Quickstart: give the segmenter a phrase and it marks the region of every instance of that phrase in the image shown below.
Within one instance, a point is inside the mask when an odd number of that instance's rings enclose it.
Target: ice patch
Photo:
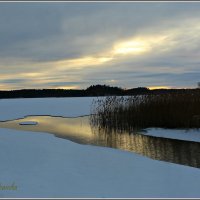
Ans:
[[[19,125],[37,125],[38,123],[39,122],[31,121],[23,121],[25,122],[20,122]]]

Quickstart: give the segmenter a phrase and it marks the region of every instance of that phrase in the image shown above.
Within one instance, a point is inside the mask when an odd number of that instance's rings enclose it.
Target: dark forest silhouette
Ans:
[[[114,87],[106,85],[92,85],[86,89],[24,89],[18,90],[0,91],[0,99],[13,98],[33,98],[54,97],[83,97],[104,96],[125,96],[132,95],[151,94],[156,94],[177,93],[194,93],[199,92],[199,89],[157,89],[151,90],[145,87],[141,87],[129,89],[123,89],[118,87]]]

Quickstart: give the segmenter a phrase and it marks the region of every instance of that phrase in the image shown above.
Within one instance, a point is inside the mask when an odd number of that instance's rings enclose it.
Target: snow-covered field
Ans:
[[[114,198],[121,197],[128,197],[132,198],[143,197],[172,197],[189,198],[200,197],[200,169],[159,161],[153,160],[136,154],[115,149],[84,145],[77,144],[67,140],[55,137],[50,134],[21,131],[6,129],[0,129],[0,185],[17,185],[17,190],[0,190],[0,197],[69,197],[98,197],[103,198],[110,197]],[[27,115],[43,115],[66,116],[72,117],[89,114],[92,98],[46,98],[42,99],[20,99],[0,100],[0,120],[9,120],[23,117]]]
[[[80,98],[76,97],[77,98],[49,98],[17,99],[0,99],[0,120],[7,120],[14,119],[22,117],[29,115],[52,115],[57,116],[74,117],[78,116],[87,115],[90,113],[90,106],[93,98],[87,97],[83,98],[85,97]]]

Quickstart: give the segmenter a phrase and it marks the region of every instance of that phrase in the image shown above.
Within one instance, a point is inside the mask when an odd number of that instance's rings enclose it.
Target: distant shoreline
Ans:
[[[198,93],[200,92],[200,88],[188,89],[153,89],[151,90],[145,87],[141,87],[129,89],[124,89],[117,87],[113,87],[105,85],[94,85],[92,86],[91,86],[86,89],[79,89],[81,90],[75,89],[28,89],[14,90],[0,91],[0,99],[4,99],[23,98],[36,98],[57,97],[88,97],[109,96],[122,96],[141,95],[153,94],[160,95],[158,94],[177,93]]]

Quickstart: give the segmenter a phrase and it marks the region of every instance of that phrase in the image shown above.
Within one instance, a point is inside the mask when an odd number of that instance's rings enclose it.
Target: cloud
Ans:
[[[74,3],[27,3],[22,4],[14,3],[1,3],[0,10],[0,22],[1,26],[0,33],[0,64],[1,76],[0,89],[4,88],[45,87],[49,88],[54,87],[80,87],[84,88],[92,84],[103,83],[107,83],[124,87],[131,87],[143,85],[169,85],[167,79],[171,81],[169,86],[195,86],[198,79],[196,74],[199,74],[200,38],[200,26],[199,22],[200,16],[199,8],[195,2],[188,3],[160,2],[137,2],[89,3],[78,2]]]

